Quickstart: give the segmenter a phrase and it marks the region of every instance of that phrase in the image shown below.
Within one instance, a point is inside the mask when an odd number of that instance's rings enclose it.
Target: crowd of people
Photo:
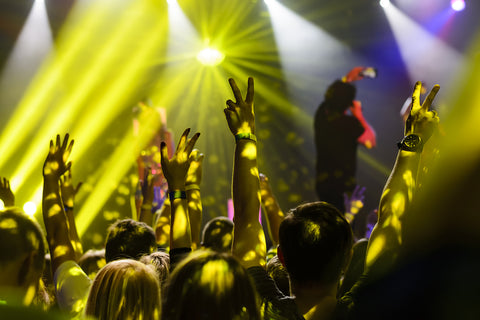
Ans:
[[[7,207],[0,212],[0,318],[77,319],[350,319],[450,319],[459,313],[461,319],[476,319],[480,314],[475,300],[478,293],[475,271],[480,261],[476,252],[477,242],[465,235],[461,241],[433,241],[442,238],[447,222],[430,229],[422,217],[432,218],[434,214],[424,214],[432,195],[428,180],[433,174],[422,175],[422,189],[417,178],[423,154],[433,148],[424,148],[438,125],[439,117],[430,107],[440,87],[435,85],[423,102],[420,97],[421,83],[415,84],[410,112],[405,124],[404,137],[399,143],[396,161],[379,200],[378,220],[369,238],[355,239],[350,224],[352,217],[341,201],[343,195],[335,190],[335,181],[325,178],[318,187],[327,193],[337,192],[332,199],[300,204],[287,212],[281,209],[270,185],[276,179],[261,174],[257,164],[257,143],[254,106],[254,79],[249,77],[245,95],[234,80],[228,79],[235,99],[226,101],[225,118],[235,142],[232,178],[233,220],[218,216],[201,228],[202,213],[201,190],[203,155],[194,147],[201,133],[191,135],[190,128],[184,131],[170,157],[165,141],[161,143],[161,167],[168,186],[168,197],[156,216],[152,210],[152,179],[145,179],[144,195],[137,221],[132,219],[119,220],[109,227],[104,249],[84,251],[76,230],[74,210],[76,188],[71,181],[73,168],[68,160],[75,143],[68,134],[51,140],[43,168],[44,187],[42,204],[44,232],[38,223],[16,207],[7,177],[0,180],[0,196]],[[358,114],[360,110],[351,84],[340,80],[329,88],[327,100],[340,92],[345,94],[337,110],[325,103],[316,124],[319,128],[331,120],[353,122],[342,114],[349,107]],[[463,175],[448,180],[459,183],[468,175],[477,179],[479,166],[472,165]],[[268,249],[263,226],[259,221],[259,210],[262,205],[272,246]],[[349,139],[359,139],[363,127],[354,120],[355,132]],[[428,245],[418,251],[415,240]],[[324,145],[325,152],[332,153],[335,147]],[[470,188],[479,188],[472,179]],[[437,204],[438,214],[446,214]]]

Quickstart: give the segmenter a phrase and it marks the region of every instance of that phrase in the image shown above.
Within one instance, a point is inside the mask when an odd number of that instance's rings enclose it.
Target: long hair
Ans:
[[[109,263],[98,272],[93,282],[88,298],[85,311],[86,316],[93,316],[100,320],[113,319],[160,319],[161,308],[160,287],[157,275],[153,269],[140,262],[129,259],[117,260]]]
[[[255,288],[247,272],[231,254],[199,250],[191,255],[176,267],[167,283],[166,292],[163,308],[162,319],[166,320],[207,319],[211,320],[254,319],[260,319]]]

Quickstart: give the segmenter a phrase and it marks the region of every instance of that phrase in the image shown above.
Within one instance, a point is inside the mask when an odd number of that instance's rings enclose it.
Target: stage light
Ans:
[[[391,5],[390,0],[380,0],[379,4],[384,8],[385,8]]]
[[[31,217],[33,217],[37,210],[37,206],[34,202],[28,201],[30,202],[26,202],[23,207],[24,212]]]
[[[211,48],[206,48],[201,51],[197,54],[197,58],[203,65],[210,66],[214,66],[218,65],[223,61],[225,56],[222,53],[215,49]]]
[[[453,10],[458,11],[462,11],[465,7],[465,1],[463,0],[451,0],[451,6]]]
[[[275,3],[277,1],[273,0],[264,0],[265,4],[267,5],[271,5]]]

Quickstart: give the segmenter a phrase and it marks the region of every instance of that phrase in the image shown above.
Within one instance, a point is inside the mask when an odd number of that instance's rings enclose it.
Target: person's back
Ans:
[[[334,205],[341,210],[343,210],[343,193],[352,191],[355,186],[357,140],[365,130],[360,121],[354,116],[345,114],[347,109],[353,106],[356,90],[352,84],[337,80],[329,86],[325,95],[325,100],[317,109],[314,120],[315,142],[317,152],[316,169],[316,190],[319,200],[326,201]]]

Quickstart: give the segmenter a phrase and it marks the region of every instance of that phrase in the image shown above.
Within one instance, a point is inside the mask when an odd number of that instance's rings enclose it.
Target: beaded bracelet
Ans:
[[[178,190],[174,190],[176,191],[170,191],[169,193],[169,197],[171,204],[176,199],[186,199],[186,192],[184,191]]]
[[[185,190],[187,191],[192,190],[200,190],[200,188],[198,184],[189,184],[185,186]]]
[[[235,137],[236,142],[241,139],[247,139],[251,140],[255,142],[257,142],[257,140],[256,136],[252,133],[238,133],[240,134],[236,134]]]

